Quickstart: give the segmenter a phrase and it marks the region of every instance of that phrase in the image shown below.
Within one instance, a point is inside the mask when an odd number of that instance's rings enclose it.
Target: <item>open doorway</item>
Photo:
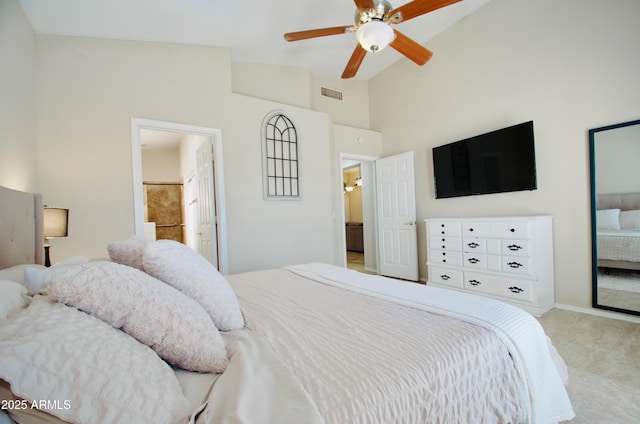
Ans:
[[[174,149],[179,157],[165,160],[177,162],[177,169],[173,175],[162,174],[162,179],[178,180],[182,193],[182,205],[183,219],[179,225],[183,227],[184,242],[204,256],[225,275],[227,271],[226,220],[224,200],[224,187],[222,161],[221,131],[216,129],[168,122],[132,118],[132,156],[134,195],[135,235],[147,235],[149,226],[145,221],[144,180],[149,178],[149,171],[145,170],[147,178],[143,178],[143,145],[153,143],[153,134],[158,140],[165,138],[165,149]],[[208,153],[208,165],[212,183],[208,183],[211,192],[209,201],[199,192],[195,198],[194,193],[197,189],[193,184],[193,176],[197,174],[199,166],[197,156],[202,150],[203,145]],[[209,219],[205,226],[194,225],[193,212],[197,203],[198,208],[209,211]],[[209,246],[205,251],[201,251],[200,245]],[[203,206],[205,199],[209,204],[208,209]],[[216,249],[211,249],[212,240]]]
[[[377,274],[378,268],[377,260],[378,254],[375,208],[375,158],[343,154],[341,154],[341,163],[344,213],[345,259],[346,267],[362,272]]]
[[[343,185],[345,228],[347,267],[356,270],[363,272],[365,263],[364,258],[364,232],[362,202],[362,188],[361,165],[358,163],[343,169]]]

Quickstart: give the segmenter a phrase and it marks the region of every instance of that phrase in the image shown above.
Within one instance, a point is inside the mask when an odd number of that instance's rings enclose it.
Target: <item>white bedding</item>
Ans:
[[[566,377],[566,369],[558,369],[557,359],[553,357],[556,351],[550,351],[547,337],[537,321],[521,309],[490,299],[433,287],[414,285],[382,277],[371,276],[324,264],[310,264],[287,268],[292,271],[325,283],[345,288],[424,310],[459,318],[491,330],[505,343],[519,371],[525,378],[531,401],[528,422],[541,423],[552,423],[573,418],[574,414],[563,381]]]
[[[640,262],[640,231],[634,230],[610,230],[602,231],[598,231],[597,244],[597,253],[598,259],[621,261]]]
[[[222,334],[230,358],[227,370],[221,375],[201,374],[170,368],[147,348],[130,337],[85,314],[39,297],[10,323],[0,328],[0,351],[13,354],[0,360],[0,377],[12,383],[12,390],[21,397],[69,400],[73,408],[48,412],[72,422],[122,422],[114,414],[143,414],[136,422],[185,422],[193,411],[207,403],[196,422],[200,424],[290,424],[418,422],[474,422],[493,423],[556,422],[574,417],[559,374],[553,365],[544,334],[535,320],[521,310],[486,298],[379,277],[369,276],[330,265],[314,264],[228,276],[242,308],[247,328]],[[112,352],[112,359],[102,357],[93,337],[81,336],[73,316],[81,316],[84,327],[116,332],[124,344]],[[33,353],[27,342],[35,337],[47,348],[27,363],[22,360]],[[63,359],[72,352],[87,365],[75,368]],[[46,377],[52,363],[66,371],[56,374],[62,382]],[[115,396],[96,405],[94,393],[103,393],[105,388]],[[131,372],[127,370],[135,358],[147,358]],[[152,365],[159,366],[152,377],[144,377]],[[133,394],[137,389],[150,396],[147,400]],[[152,412],[146,407],[149,401],[160,406]],[[90,385],[78,389],[78,378]],[[114,369],[109,363],[113,360],[120,365]],[[137,356],[127,354],[133,349]]]
[[[574,416],[562,379],[551,358],[546,337],[536,321],[523,311],[489,299],[363,274],[324,264],[311,265],[287,268],[292,272],[341,288],[331,290],[295,277],[283,270],[262,271],[228,277],[241,303],[248,327],[265,336],[274,351],[282,357],[309,393],[327,423],[362,422],[472,422],[481,417],[483,422],[557,422]],[[444,301],[455,311],[447,312],[441,308]],[[474,309],[481,312],[479,318],[467,313]],[[366,297],[340,289],[367,293]],[[428,314],[417,309],[430,310],[437,314]],[[474,325],[450,317],[455,315]]]

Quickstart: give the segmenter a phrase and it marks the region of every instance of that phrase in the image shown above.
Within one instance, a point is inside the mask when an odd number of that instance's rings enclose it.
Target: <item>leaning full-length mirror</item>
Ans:
[[[640,315],[640,120],[636,120],[589,130],[591,173],[592,243],[593,253],[593,306],[614,311]]]

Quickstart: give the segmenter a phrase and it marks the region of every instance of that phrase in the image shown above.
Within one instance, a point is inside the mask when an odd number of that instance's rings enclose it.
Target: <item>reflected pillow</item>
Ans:
[[[621,230],[620,221],[620,209],[607,209],[605,210],[598,210],[596,213],[596,221],[598,230]]]
[[[97,261],[73,266],[67,266],[51,271],[46,278],[49,295],[52,299],[77,308],[98,318],[125,332],[153,349],[160,357],[173,364],[190,371],[222,373],[227,366],[227,354],[223,339],[208,315],[198,303],[171,287],[135,268],[107,261]]]
[[[631,210],[627,211],[620,211],[620,223],[621,229],[626,230],[640,230],[640,210]]]

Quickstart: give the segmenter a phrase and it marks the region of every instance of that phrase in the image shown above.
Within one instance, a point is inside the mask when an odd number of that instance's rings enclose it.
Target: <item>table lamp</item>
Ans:
[[[63,237],[67,237],[68,227],[68,209],[54,208],[44,206],[44,234],[45,242],[44,246],[45,250],[45,267],[51,267],[49,248],[50,249],[49,239],[52,238]]]

